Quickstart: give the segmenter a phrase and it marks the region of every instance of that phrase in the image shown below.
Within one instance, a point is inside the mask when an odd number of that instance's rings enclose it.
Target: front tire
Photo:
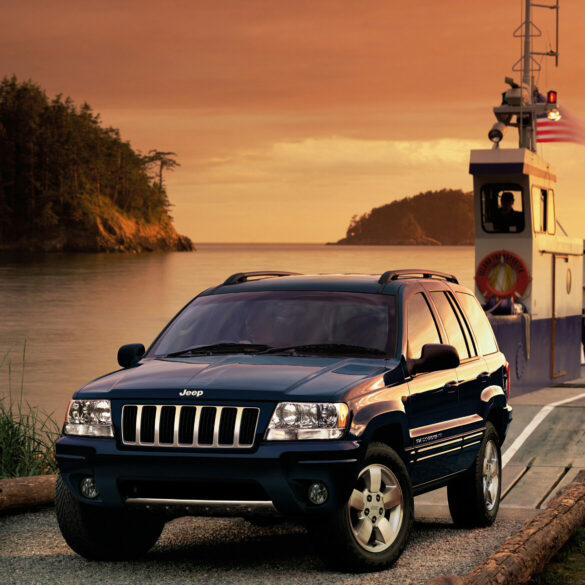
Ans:
[[[313,526],[313,536],[323,559],[328,565],[337,570],[342,569],[353,572],[375,571],[387,568],[400,556],[407,542],[413,522],[413,498],[409,475],[403,461],[393,449],[382,443],[372,443],[368,449],[363,466],[359,473],[348,501],[339,509],[317,526]]]
[[[81,503],[72,494],[59,475],[56,482],[55,501],[57,519],[61,532],[67,543],[75,552],[90,560],[125,560],[143,555],[153,546],[160,535],[164,526],[164,521],[159,517],[124,510],[110,510]]]
[[[449,507],[452,519],[456,525],[466,527],[483,527],[491,525],[495,521],[499,507],[501,491],[501,457],[499,437],[493,425],[488,422],[486,426],[486,430],[477,456],[472,466],[464,475],[450,483],[447,490]]]

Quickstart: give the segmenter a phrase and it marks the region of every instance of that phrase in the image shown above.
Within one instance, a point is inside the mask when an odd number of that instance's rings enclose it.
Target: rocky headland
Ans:
[[[345,237],[334,243],[340,245],[474,245],[474,222],[472,193],[459,190],[443,189],[438,191],[429,191],[410,197],[406,197],[376,208],[360,216],[355,215],[351,220]]]
[[[33,81],[20,82],[14,77],[0,80],[0,250],[56,252],[107,252],[188,251],[195,249],[190,239],[177,233],[169,213],[171,206],[164,183],[165,174],[178,166],[175,153],[151,150],[146,155],[133,149],[129,142],[122,139],[117,129],[103,126],[100,118],[87,103],[77,107],[71,99],[59,95],[52,99]]]

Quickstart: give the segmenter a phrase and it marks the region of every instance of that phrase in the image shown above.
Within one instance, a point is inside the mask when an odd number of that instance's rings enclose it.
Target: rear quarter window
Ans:
[[[498,349],[494,334],[488,319],[475,296],[465,293],[457,292],[455,295],[473,330],[476,339],[479,345],[479,350],[482,355],[490,354],[498,351]]]
[[[448,342],[456,348],[461,359],[465,359],[470,357],[470,353],[465,336],[458,318],[451,304],[442,290],[437,292],[431,292],[431,297],[436,307],[447,334],[448,338]]]

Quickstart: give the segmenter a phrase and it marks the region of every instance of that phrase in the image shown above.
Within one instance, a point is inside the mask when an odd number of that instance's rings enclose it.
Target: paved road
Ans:
[[[449,520],[445,489],[415,498],[417,521],[406,551],[393,568],[380,573],[364,576],[335,573],[325,568],[311,549],[310,542],[302,528],[290,524],[269,528],[257,528],[240,519],[182,518],[169,523],[154,549],[142,560],[125,563],[102,563],[88,562],[74,554],[62,539],[52,509],[0,518],[0,585],[101,583],[110,584],[139,584],[157,583],[222,585],[255,584],[287,585],[305,583],[314,585],[339,583],[421,585],[434,576],[449,574],[463,575],[496,549],[506,537],[518,530],[527,518],[546,506],[551,497],[585,467],[585,398],[554,408],[514,455],[504,469],[503,485],[505,495],[498,520],[492,528],[472,530],[456,530]],[[505,447],[510,446],[545,404],[585,394],[585,378],[569,386],[543,390],[512,399],[515,420]]]

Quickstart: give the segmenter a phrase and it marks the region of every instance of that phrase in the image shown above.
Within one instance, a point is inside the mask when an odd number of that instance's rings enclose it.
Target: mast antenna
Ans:
[[[519,135],[519,147],[536,152],[536,116],[549,114],[554,105],[543,103],[535,84],[535,74],[541,70],[541,63],[534,57],[555,57],[555,66],[558,66],[559,52],[559,0],[554,0],[554,4],[543,4],[525,0],[524,21],[514,32],[514,37],[522,39],[522,46],[521,57],[513,64],[512,71],[521,73],[521,85],[516,84],[511,78],[506,78],[506,82],[511,87],[503,95],[503,104],[493,109],[498,121],[493,127],[489,134],[490,139],[494,142],[494,148],[498,148],[506,126],[513,126],[518,127]],[[544,52],[534,50],[533,43],[534,39],[542,36],[542,31],[532,20],[532,8],[543,8],[556,11],[555,49]]]

